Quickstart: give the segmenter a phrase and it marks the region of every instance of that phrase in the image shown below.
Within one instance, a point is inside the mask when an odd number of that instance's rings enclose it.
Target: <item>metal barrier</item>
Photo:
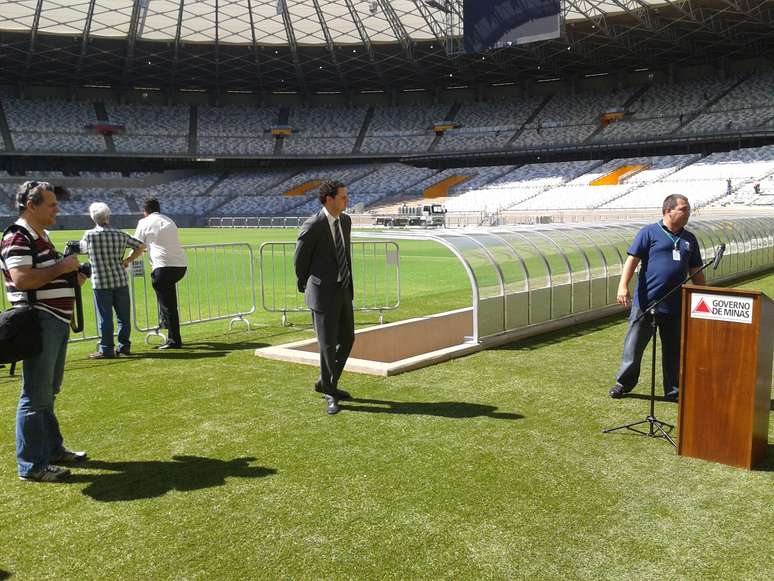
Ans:
[[[352,241],[353,278],[355,285],[354,310],[361,312],[379,312],[380,323],[384,323],[384,312],[397,309],[400,305],[400,283],[399,246],[393,241]],[[261,281],[261,298],[263,310],[281,313],[282,324],[287,325],[287,313],[309,311],[304,303],[302,294],[298,292],[293,261],[295,242],[264,242],[259,249]]]
[[[229,328],[233,328],[235,322],[244,322],[250,330],[250,322],[244,317],[256,311],[256,300],[253,250],[249,244],[241,243],[190,245],[183,246],[188,259],[188,267],[185,277],[177,284],[178,306],[181,326],[210,321],[230,319]],[[134,261],[130,274],[130,287],[132,302],[132,315],[134,326],[138,331],[146,333],[145,342],[153,335],[166,339],[160,330],[158,307],[150,276],[150,269],[146,268],[144,259]]]

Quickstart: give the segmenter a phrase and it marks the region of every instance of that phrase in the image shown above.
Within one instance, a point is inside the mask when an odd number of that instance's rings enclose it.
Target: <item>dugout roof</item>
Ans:
[[[774,0],[563,0],[564,30],[561,39],[499,50],[480,56],[459,55],[462,0],[132,0],[0,0],[0,84],[94,84],[127,87],[139,86],[212,90],[328,92],[440,87],[514,82],[526,77],[538,79],[599,74],[675,64],[691,64],[774,54]]]
[[[355,232],[354,237],[399,240],[431,240],[445,246],[460,260],[469,278],[472,292],[473,322],[472,339],[476,342],[520,331],[527,327],[546,324],[569,317],[579,317],[592,311],[617,313],[617,290],[628,247],[638,231],[646,222],[621,223],[549,224],[482,228],[369,232]],[[718,269],[705,271],[707,282],[717,284],[767,270],[774,259],[774,219],[771,215],[754,218],[729,215],[725,217],[692,219],[689,228],[699,241],[702,261],[711,261],[721,243],[726,245],[726,251]]]

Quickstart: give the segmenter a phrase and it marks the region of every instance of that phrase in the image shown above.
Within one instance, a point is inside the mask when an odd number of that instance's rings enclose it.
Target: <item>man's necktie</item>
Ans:
[[[341,279],[341,286],[346,288],[349,284],[350,280],[350,270],[347,261],[346,253],[339,226],[339,221],[337,218],[334,223],[335,242],[339,275]]]

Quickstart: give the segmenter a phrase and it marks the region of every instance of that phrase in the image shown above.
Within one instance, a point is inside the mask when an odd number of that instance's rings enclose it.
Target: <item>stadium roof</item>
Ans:
[[[563,0],[564,29],[562,39],[503,49],[477,56],[458,54],[462,0],[207,0],[0,0],[0,83],[61,84],[93,84],[126,87],[140,86],[224,91],[321,92],[423,88],[513,82],[526,77],[537,79],[619,72],[632,69],[757,56],[771,56],[774,46],[774,0]]]
[[[36,9],[41,6],[36,29],[41,33],[79,35],[86,31],[93,37],[128,38],[136,5],[139,9],[137,39],[152,41],[173,41],[179,36],[181,42],[217,42],[227,44],[251,44],[254,36],[257,43],[267,45],[286,45],[291,41],[284,20],[287,13],[296,42],[300,45],[326,45],[326,30],[336,44],[360,44],[362,40],[359,30],[361,25],[371,42],[400,42],[404,33],[413,41],[434,40],[434,30],[444,30],[449,24],[449,11],[442,10],[444,3],[407,0],[222,0],[98,0],[94,1],[34,0],[7,0],[0,3],[0,29],[28,31],[36,26]],[[625,11],[623,7],[612,0],[588,2],[589,13],[612,13]],[[579,9],[568,3],[567,19],[575,20],[587,18]],[[663,0],[643,0],[642,5],[664,4]],[[462,0],[454,0],[452,12],[461,10]]]

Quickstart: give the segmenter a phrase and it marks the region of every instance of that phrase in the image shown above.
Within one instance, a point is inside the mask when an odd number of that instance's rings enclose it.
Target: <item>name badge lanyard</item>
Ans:
[[[673,260],[677,261],[681,260],[679,251],[678,246],[680,240],[681,240],[680,236],[676,236],[672,234],[664,224],[663,221],[660,221],[661,228],[665,235],[669,238],[673,245]]]

